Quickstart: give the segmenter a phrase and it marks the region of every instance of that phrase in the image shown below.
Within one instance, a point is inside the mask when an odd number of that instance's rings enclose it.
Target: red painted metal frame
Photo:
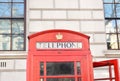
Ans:
[[[112,59],[114,60],[109,60],[98,62],[94,62],[93,65],[94,68],[100,67],[109,66],[109,77],[107,78],[103,78],[95,79],[96,81],[99,80],[107,80],[114,81],[112,80],[119,81],[120,81],[120,74],[118,60],[116,59]],[[112,77],[112,67],[110,66],[114,66],[114,71],[115,77]]]
[[[74,70],[75,70],[75,72],[74,75],[63,75],[63,76],[48,76],[46,75],[46,69],[43,70],[45,71],[44,74],[45,74],[44,76],[39,76],[39,78],[44,78],[45,81],[47,81],[45,80],[46,78],[75,78],[76,80],[77,81],[77,78],[82,78],[83,81],[86,81],[87,79],[84,74],[83,74],[86,70],[85,68],[82,69],[82,74],[81,75],[77,75],[77,71],[76,71],[77,69],[76,69],[76,62],[81,62],[81,66],[83,66],[83,67],[88,67],[86,66],[87,63],[85,62],[86,61],[86,58],[84,57],[81,58],[81,56],[75,56],[73,57],[73,56],[64,56],[64,58],[63,58],[63,55],[60,55],[60,56],[54,56],[54,57],[53,56],[50,58],[50,56],[42,56],[43,57],[43,59],[39,59],[39,57],[35,59],[38,59],[38,63],[36,65],[38,65],[41,61],[45,63],[44,67],[46,68],[46,62],[74,62]],[[40,69],[38,68],[38,71],[40,71]],[[44,59],[44,58],[46,58]],[[51,58],[53,58],[51,59]],[[45,59],[47,59],[45,60]],[[85,64],[84,64],[85,63]],[[87,71],[88,71],[88,70]],[[83,78],[84,77],[84,78]]]
[[[93,73],[92,58],[90,50],[89,41],[89,36],[83,34],[78,32],[67,30],[57,29],[59,30],[48,30],[40,32],[33,34],[28,37],[29,39],[29,49],[27,61],[27,81],[40,81],[40,78],[44,78],[44,81],[46,81],[47,76],[48,77],[61,78],[70,77],[74,77],[75,79],[75,81],[77,81],[77,78],[80,77],[82,78],[82,81],[93,81]],[[46,67],[46,62],[74,62],[75,74],[73,75],[55,76],[51,76],[43,75],[45,76],[40,76],[40,62],[45,62],[44,67]],[[82,42],[82,49],[45,49],[37,50],[36,47],[36,42]],[[77,75],[76,68],[76,62],[81,62],[81,75]],[[60,40],[56,39],[55,35],[59,33],[61,33],[63,36],[64,37]],[[44,74],[46,74],[46,68],[44,68]]]

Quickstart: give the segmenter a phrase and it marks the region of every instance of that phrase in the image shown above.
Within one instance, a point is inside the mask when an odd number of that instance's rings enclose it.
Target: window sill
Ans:
[[[0,59],[19,59],[23,58],[26,59],[27,57],[28,52],[26,51],[10,51],[12,52],[8,51],[0,51]]]
[[[106,50],[105,52],[104,50],[105,57],[114,58],[120,58],[120,50]]]

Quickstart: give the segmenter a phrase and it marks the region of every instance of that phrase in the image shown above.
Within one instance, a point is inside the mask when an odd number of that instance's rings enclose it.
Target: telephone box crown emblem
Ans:
[[[56,39],[61,40],[59,39],[63,39],[63,35],[61,33],[57,33],[59,34],[56,34]]]

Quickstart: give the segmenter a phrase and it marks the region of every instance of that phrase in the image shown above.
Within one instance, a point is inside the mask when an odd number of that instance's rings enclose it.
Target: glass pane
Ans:
[[[13,0],[13,2],[24,2],[24,0]]]
[[[120,20],[117,20],[117,23],[118,31],[120,34]]]
[[[115,20],[105,20],[106,33],[115,33],[116,31],[116,25]]]
[[[20,19],[16,20],[18,19],[12,21],[12,33],[15,34],[23,34],[24,32],[24,21],[22,20],[18,20]]]
[[[100,67],[94,68],[94,77],[95,79],[104,78],[109,78],[109,67],[107,66],[102,66],[104,67]],[[97,81],[101,81],[99,80],[94,80]],[[100,80],[103,81],[104,81],[104,80]],[[105,81],[106,81],[107,80],[105,80]]]
[[[40,81],[44,81],[44,78],[41,78]]]
[[[116,13],[117,17],[120,17],[120,4],[116,4]]]
[[[1,34],[6,33],[10,33],[11,32],[11,28],[10,25],[11,27],[10,20],[1,19],[0,22],[0,33],[3,33]]]
[[[0,35],[0,50],[10,50],[10,36],[8,35]]]
[[[9,3],[0,3],[0,17],[10,17],[11,15],[11,4]]]
[[[112,70],[111,68],[112,74],[113,79],[115,76],[115,69],[113,65],[111,65]]]
[[[110,49],[118,49],[117,37],[116,34],[107,34],[107,48]]]
[[[72,62],[48,62],[47,65],[47,75],[74,75],[74,63]]]
[[[118,34],[119,42],[119,49],[120,47],[120,34]]]
[[[75,81],[75,79],[73,78],[47,78],[46,81]]]
[[[81,62],[77,62],[77,74],[80,75],[81,74],[80,63]]]
[[[113,3],[115,1],[113,0],[103,0],[105,4],[106,3]]]
[[[104,4],[104,12],[105,10],[104,14],[105,12],[105,17],[115,17],[115,13],[114,4]]]
[[[0,0],[0,2],[11,2],[11,0]]]
[[[24,17],[24,4],[20,3],[15,3],[14,5],[13,3],[12,16],[15,17]]]
[[[24,36],[22,35],[13,35],[12,38],[12,47],[13,45],[12,50],[24,50]]]
[[[105,80],[95,80],[93,81],[114,81],[114,80],[114,76],[115,78],[114,73],[115,75],[114,70],[114,66],[111,66],[111,70],[110,68],[112,74],[111,78],[113,78],[112,80],[110,80],[110,76],[109,66],[102,66],[104,67],[100,67],[94,68],[94,75],[95,79],[103,79]],[[107,80],[104,79],[109,78],[108,80]]]
[[[120,3],[120,0],[115,0],[116,3]]]
[[[43,76],[44,74],[44,63],[42,62],[40,62],[40,76]]]

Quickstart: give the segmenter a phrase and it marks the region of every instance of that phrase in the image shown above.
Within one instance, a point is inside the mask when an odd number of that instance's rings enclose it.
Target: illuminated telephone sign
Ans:
[[[80,42],[37,42],[36,44],[36,48],[39,49],[82,49],[82,43]]]

